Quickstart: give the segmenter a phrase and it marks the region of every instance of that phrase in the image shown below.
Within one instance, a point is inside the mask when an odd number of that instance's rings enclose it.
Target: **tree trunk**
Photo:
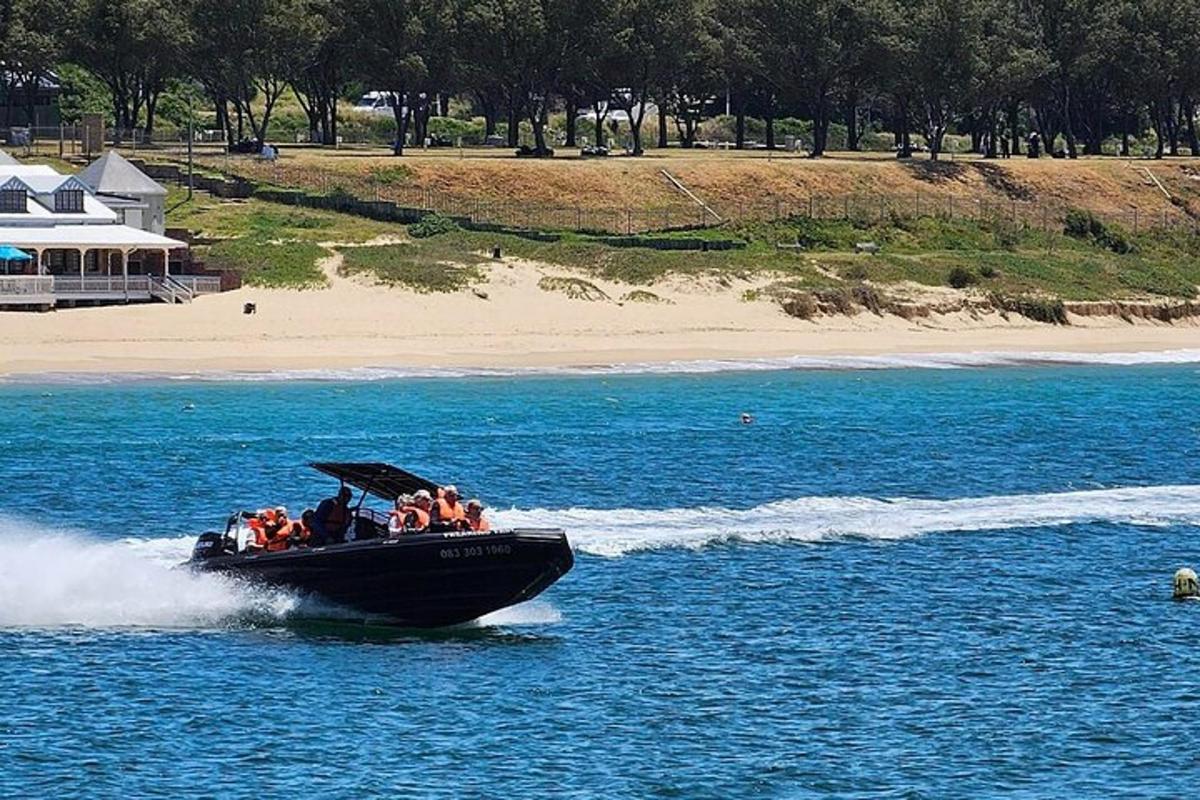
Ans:
[[[735,117],[735,149],[741,150],[745,148],[746,120],[746,116],[744,108],[739,108]]]
[[[658,110],[658,140],[657,145],[659,149],[666,149],[668,145],[667,130],[667,114],[665,104],[660,102]]]
[[[857,92],[851,92],[846,99],[845,106],[846,144],[847,151],[858,151],[860,147],[860,136],[858,122],[858,99]]]
[[[515,101],[510,95],[507,106],[507,129],[506,134],[508,148],[516,148],[519,144],[519,119]]]
[[[405,143],[408,131],[408,124],[411,111],[407,103],[403,101],[405,96],[404,91],[393,92],[394,100],[392,107],[394,119],[396,124],[396,135],[393,145],[393,156],[403,156]]]
[[[565,101],[565,111],[566,115],[565,124],[565,147],[574,148],[577,146],[576,139],[576,119],[578,110],[576,101],[573,96],[569,96]]]
[[[813,147],[810,153],[810,158],[816,158],[825,154],[827,148],[829,121],[829,101],[823,94],[816,99],[813,108],[814,112],[813,125]]]
[[[769,111],[765,118],[765,145],[768,150],[775,150],[775,141],[774,120],[773,111]]]
[[[1008,125],[1010,130],[1011,146],[1011,155],[1016,156],[1021,155],[1020,144],[1019,117],[1019,106],[1015,103],[1011,103],[1008,109]]]
[[[1200,153],[1200,137],[1198,137],[1195,118],[1196,114],[1195,102],[1189,97],[1183,100],[1183,104],[1186,116],[1186,127],[1188,139],[1188,143],[1191,157],[1197,157]]]
[[[606,139],[604,125],[604,120],[607,115],[607,105],[601,102],[593,102],[592,110],[593,110],[595,119],[594,123],[595,129],[595,147],[604,147]]]

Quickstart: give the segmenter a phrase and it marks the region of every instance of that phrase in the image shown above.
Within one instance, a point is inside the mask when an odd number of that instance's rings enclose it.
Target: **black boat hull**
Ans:
[[[573,567],[573,554],[562,530],[515,530],[483,534],[439,533],[414,534],[388,540],[370,540],[317,548],[298,548],[276,553],[221,555],[188,561],[192,569],[224,573],[264,585],[283,587],[317,595],[338,605],[405,626],[436,627],[459,624],[537,596]]]

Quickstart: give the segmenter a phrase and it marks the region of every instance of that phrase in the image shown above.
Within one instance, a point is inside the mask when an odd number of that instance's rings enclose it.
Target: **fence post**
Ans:
[[[627,207],[626,212],[626,231],[627,235],[632,235],[632,211],[631,207]]]
[[[1134,206],[1133,213],[1133,231],[1136,236],[1138,233],[1139,222],[1138,217],[1138,209]]]
[[[809,197],[808,210],[808,216],[811,220],[815,218],[814,209],[814,197],[811,193]]]

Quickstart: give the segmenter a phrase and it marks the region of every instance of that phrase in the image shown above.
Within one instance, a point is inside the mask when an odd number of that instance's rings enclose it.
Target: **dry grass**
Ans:
[[[886,154],[837,154],[817,161],[795,155],[758,152],[671,151],[634,158],[583,159],[563,154],[549,160],[517,160],[501,149],[414,151],[399,160],[378,149],[333,150],[286,149],[275,166],[242,157],[229,158],[230,170],[266,181],[328,190],[339,186],[362,196],[418,197],[427,192],[455,202],[518,202],[590,209],[624,207],[647,209],[692,205],[659,172],[665,168],[713,207],[728,215],[756,203],[805,206],[812,195],[905,198],[932,203],[959,201],[961,210],[972,201],[1045,203],[1054,206],[1080,206],[1104,215],[1129,213],[1134,208],[1145,217],[1178,211],[1144,172],[1148,168],[1172,194],[1200,207],[1200,159],[1175,159],[1159,162],[1088,157],[1075,161],[1016,158],[996,162],[968,156],[935,163],[920,159],[901,163]]]

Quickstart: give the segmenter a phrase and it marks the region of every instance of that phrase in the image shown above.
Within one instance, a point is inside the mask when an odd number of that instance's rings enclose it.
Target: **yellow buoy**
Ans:
[[[1200,597],[1200,582],[1195,571],[1189,568],[1181,568],[1174,573],[1173,586],[1173,593],[1174,599],[1180,600]]]

